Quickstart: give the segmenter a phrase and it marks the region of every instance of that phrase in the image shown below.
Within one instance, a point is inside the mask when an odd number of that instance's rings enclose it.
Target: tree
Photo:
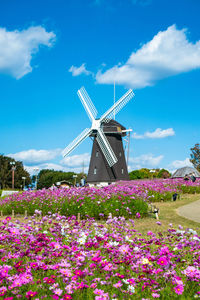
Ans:
[[[191,158],[190,161],[197,170],[200,171],[200,144],[198,143],[196,143],[194,147],[190,149],[193,152],[190,155]]]
[[[38,185],[37,183],[38,189],[47,188],[51,187],[54,183],[55,185],[57,181],[58,182],[65,180],[72,184],[74,184],[74,180],[73,175],[78,175],[76,181],[76,182],[80,182],[81,178],[83,177],[83,173],[77,174],[73,172],[70,172],[56,171],[52,169],[42,169],[38,175]]]
[[[31,180],[30,175],[25,169],[24,170],[23,163],[19,161],[16,161],[12,158],[2,155],[0,155],[0,185],[1,189],[10,188],[12,188],[12,165],[9,163],[14,162],[16,167],[15,171],[14,184],[15,189],[21,189],[22,186],[23,188],[23,181],[22,177],[26,177],[26,185],[27,185],[31,184]]]
[[[151,169],[143,168],[139,170],[135,170],[129,173],[129,176],[130,180],[140,179],[144,179],[161,178],[169,178],[171,175],[167,170],[163,169]]]
[[[170,178],[171,175],[168,170],[164,169],[162,169],[158,172],[157,177],[160,178]]]

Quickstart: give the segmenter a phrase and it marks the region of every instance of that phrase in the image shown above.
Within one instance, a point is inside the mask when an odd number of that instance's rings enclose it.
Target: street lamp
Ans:
[[[37,168],[34,168],[36,179],[35,188],[37,191],[37,186],[38,176],[39,168],[35,167]]]
[[[26,177],[22,177],[23,183],[23,188],[25,191],[25,183]]]
[[[76,186],[76,179],[78,176],[77,175],[73,175],[74,181],[75,179],[74,186]]]
[[[15,162],[13,161],[11,161],[10,164],[12,167],[11,166],[12,174],[12,188],[14,191],[14,178],[15,168],[16,170]]]

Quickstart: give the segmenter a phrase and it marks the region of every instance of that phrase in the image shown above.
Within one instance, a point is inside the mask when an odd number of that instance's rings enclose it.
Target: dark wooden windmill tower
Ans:
[[[109,165],[97,141],[96,136],[94,136],[93,146],[92,151],[88,174],[87,178],[87,182],[91,184],[96,184],[100,182],[110,183],[119,180],[129,180],[129,178],[126,161],[123,146],[122,137],[126,136],[126,128],[114,120],[111,120],[107,123],[102,123],[103,131],[118,161],[111,167]]]
[[[129,180],[122,139],[126,134],[126,129],[119,123],[112,119],[114,111],[115,116],[131,99],[134,95],[131,89],[113,105],[100,119],[96,119],[97,111],[83,86],[78,92],[78,95],[92,123],[91,128],[87,128],[70,144],[63,150],[63,156],[70,154],[80,143],[88,137],[93,137],[93,146],[89,169],[87,180],[87,182],[92,184],[103,183],[110,183],[119,180]]]

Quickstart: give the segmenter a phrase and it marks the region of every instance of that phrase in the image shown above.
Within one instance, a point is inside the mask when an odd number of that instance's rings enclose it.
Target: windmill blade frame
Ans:
[[[116,156],[109,143],[102,129],[100,127],[97,132],[97,136],[96,139],[109,165],[111,167],[118,161]]]
[[[88,116],[92,122],[94,121],[97,115],[97,111],[92,101],[89,96],[84,87],[80,88],[82,89],[79,89],[77,93],[85,110],[88,115]]]
[[[100,119],[101,122],[105,122],[108,123],[112,117],[113,116],[113,112],[115,111],[115,115],[132,99],[135,95],[132,90],[131,88],[130,90],[121,97],[107,112],[103,114],[103,115]]]
[[[86,128],[83,132],[74,139],[62,152],[62,154],[64,157],[69,154],[81,143],[89,136],[92,132],[91,128]]]

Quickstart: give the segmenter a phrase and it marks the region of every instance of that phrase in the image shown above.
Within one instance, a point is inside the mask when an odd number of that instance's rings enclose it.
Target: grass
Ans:
[[[200,195],[198,194],[182,194],[180,199],[174,202],[170,201],[171,202],[164,202],[154,203],[157,208],[159,208],[159,221],[163,224],[160,226],[156,224],[157,220],[153,216],[148,218],[138,219],[135,220],[135,229],[139,231],[140,233],[145,234],[149,231],[156,233],[165,231],[169,228],[169,224],[172,223],[174,228],[177,228],[179,224],[180,225],[184,227],[184,229],[189,228],[191,228],[195,230],[200,234],[200,228],[199,223],[192,221],[178,215],[177,209],[182,206],[189,204],[200,199]]]

